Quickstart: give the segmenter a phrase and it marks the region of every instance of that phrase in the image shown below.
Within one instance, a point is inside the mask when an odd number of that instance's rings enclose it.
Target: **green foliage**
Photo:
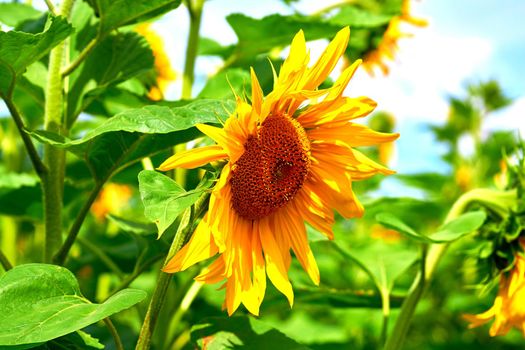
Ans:
[[[393,215],[389,213],[381,213],[376,216],[376,220],[385,226],[395,230],[409,238],[422,243],[444,243],[456,240],[469,233],[471,233],[476,230],[482,225],[486,218],[485,212],[481,211],[465,213],[464,214],[438,228],[436,232],[428,236],[426,235],[420,234]]]
[[[190,191],[186,191],[170,178],[155,171],[144,170],[140,172],[138,178],[141,197],[145,207],[145,216],[157,225],[159,238],[163,234],[168,227],[172,225],[176,218],[187,208],[196,202],[203,192],[207,191],[213,183],[213,178],[207,178],[195,189]]]
[[[193,343],[202,348],[205,340],[206,348],[210,350],[231,349],[238,347],[244,347],[256,350],[268,349],[270,347],[276,350],[283,349],[305,350],[309,348],[296,342],[275,329],[251,317],[234,317],[230,318],[212,318],[206,319],[192,327],[191,336]]]
[[[31,134],[38,141],[68,150],[86,161],[96,181],[103,181],[116,172],[145,157],[153,155],[171,146],[191,140],[199,134],[193,126],[197,123],[216,123],[226,118],[232,109],[232,103],[227,101],[199,100],[180,107],[152,106],[128,110],[115,116],[86,134],[81,140],[70,140],[60,135],[44,131],[36,131]]]
[[[82,296],[78,284],[74,275],[66,269],[54,265],[36,264],[28,264],[18,266],[0,277],[0,314],[9,315],[3,322],[0,331],[0,345],[11,345],[28,344],[44,342],[78,330],[130,307],[144,299],[147,295],[143,291],[132,289],[126,289],[116,294],[102,304],[93,304]]]
[[[37,18],[41,16],[41,12],[29,5],[20,3],[0,3],[0,22],[4,23],[12,27],[18,27],[19,23]]]
[[[32,34],[21,32],[12,31],[8,32],[0,32],[0,96],[6,96],[11,93],[16,78],[25,71],[28,66],[48,53],[52,48],[60,43],[72,33],[72,27],[68,24],[66,20],[60,17],[52,18],[51,24],[45,32],[37,34]]]

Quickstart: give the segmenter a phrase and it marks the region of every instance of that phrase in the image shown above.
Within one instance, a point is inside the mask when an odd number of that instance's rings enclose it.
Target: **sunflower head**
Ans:
[[[334,209],[346,218],[362,216],[363,208],[352,191],[352,182],[365,179],[376,174],[389,174],[393,172],[368,158],[353,147],[394,141],[399,135],[376,132],[353,121],[370,113],[377,105],[367,97],[350,98],[342,95],[361,60],[346,68],[330,88],[320,89],[320,85],[330,74],[345,51],[349,37],[349,28],[344,28],[334,38],[316,63],[310,66],[303,31],[298,32],[292,42],[289,56],[284,62],[278,74],[274,74],[274,89],[264,97],[255,72],[251,71],[252,94],[250,103],[237,96],[237,108],[225,122],[223,128],[207,125],[197,125],[199,130],[215,141],[216,145],[198,148],[175,154],[158,167],[163,171],[175,168],[196,168],[212,161],[225,160],[225,165],[210,197],[208,212],[200,222],[190,240],[164,267],[165,272],[175,272],[184,270],[198,262],[214,257],[213,262],[195,279],[205,283],[223,282],[226,290],[225,307],[231,315],[242,302],[251,313],[258,314],[266,289],[266,277],[293,305],[293,290],[288,277],[292,250],[315,285],[320,283],[319,271],[307,239],[305,223],[309,224],[329,238],[333,238]]]

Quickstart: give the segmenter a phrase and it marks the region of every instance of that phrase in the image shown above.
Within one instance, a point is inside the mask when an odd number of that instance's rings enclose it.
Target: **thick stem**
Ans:
[[[396,350],[401,349],[412,319],[419,301],[439,262],[449,245],[450,244],[434,244],[428,250],[428,254],[425,246],[424,251],[421,271],[416,277],[402,306],[392,333],[385,344],[385,350]],[[446,217],[445,224],[458,217],[467,210],[468,206],[474,203],[478,203],[483,205],[501,216],[505,215],[505,213],[516,202],[516,191],[508,191],[504,192],[486,189],[475,189],[464,194],[454,203]]]
[[[185,63],[183,76],[182,97],[184,99],[192,99],[192,90],[194,79],[194,71],[198,48],[200,25],[201,25],[202,11],[204,0],[189,0],[186,2],[190,18],[190,24],[187,48],[186,51]]]
[[[151,338],[153,334],[160,311],[164,303],[166,294],[171,278],[171,274],[160,272],[158,280],[143,323],[136,348],[136,350],[146,350],[150,348],[151,344]],[[192,208],[187,209],[183,215],[176,233],[165,260],[165,264],[179,251],[188,239],[192,231],[194,220],[199,217],[207,204],[208,193],[204,193],[199,199]]]
[[[44,260],[47,262],[51,262],[53,255],[59,248],[62,242],[62,206],[65,163],[65,151],[54,147],[50,145],[44,145],[44,163],[48,170],[42,181],[43,198],[44,208],[45,232],[46,237],[45,241]],[[62,133],[63,117],[63,81],[61,75],[61,70],[64,58],[65,48],[65,43],[64,41],[51,50],[49,58],[48,75],[47,84],[45,94],[45,114],[44,127],[46,131],[57,133]],[[60,8],[59,15],[69,18],[74,0],[63,0]]]
[[[53,258],[53,262],[59,265],[63,265],[71,248],[73,245],[77,237],[81,227],[93,203],[96,199],[103,185],[103,181],[96,183],[95,187],[90,194],[87,200],[82,207],[69,231],[67,237],[65,241]]]
[[[70,65],[63,69],[61,73],[62,77],[65,77],[71,74],[87,57],[98,43],[100,39],[100,35],[97,35],[97,37],[91,40],[88,44],[79,54],[75,59]]]

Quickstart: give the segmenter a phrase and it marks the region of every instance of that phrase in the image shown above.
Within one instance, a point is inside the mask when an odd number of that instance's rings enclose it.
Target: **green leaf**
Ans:
[[[216,317],[206,319],[191,328],[191,339],[198,348],[202,348],[204,339],[206,338],[206,349],[213,350],[242,347],[247,349],[258,350],[268,349],[277,350],[304,350],[309,349],[305,346],[298,343],[277,330],[251,317],[235,317],[227,318]]]
[[[186,208],[190,207],[201,195],[207,188],[206,186],[200,187],[194,190],[186,191],[170,178],[158,172],[149,170],[143,170],[138,174],[140,194],[145,208],[145,216],[157,225],[159,238],[164,232]]]
[[[377,293],[375,294],[363,292],[362,290],[345,290],[322,288],[310,288],[306,289],[294,289],[295,300],[297,304],[321,305],[334,308],[376,308],[381,309],[382,305],[382,301],[381,296]],[[390,295],[390,308],[399,308],[403,301],[402,297]]]
[[[11,27],[17,27],[19,23],[29,20],[37,18],[42,14],[40,12],[31,6],[26,4],[11,2],[13,3],[0,3],[0,22],[1,22]]]
[[[128,110],[109,119],[98,127],[91,130],[81,139],[72,141],[60,135],[43,131],[37,131],[30,134],[38,141],[68,150],[86,161],[96,181],[103,181],[119,170],[145,157],[150,156],[176,144],[192,140],[200,134],[193,126],[198,123],[216,123],[227,118],[236,105],[233,101],[208,100],[198,100],[179,107],[155,106],[146,106],[142,108]]]
[[[153,66],[154,59],[153,54],[146,41],[141,35],[133,32],[127,32],[108,36],[98,45],[88,57],[83,65],[79,75],[76,76],[71,90],[68,96],[69,100],[68,107],[68,126],[71,126],[80,112],[80,108],[86,98],[93,99],[105,91],[108,87],[129,79],[143,72],[150,70]],[[92,84],[93,79],[97,85]]]
[[[428,238],[420,234],[406,224],[395,216],[389,213],[380,213],[376,215],[376,221],[380,223],[384,226],[394,230],[408,237],[417,241],[424,242],[429,242]]]
[[[60,17],[54,17],[48,29],[44,32],[37,34],[31,34],[23,32],[12,31],[6,32],[0,32],[0,95],[5,95],[10,91],[13,81],[18,75],[22,74],[28,65],[38,60],[49,52],[53,47],[57,45],[71,34],[73,30],[64,18]]]
[[[372,12],[352,6],[345,6],[340,9],[340,11],[328,20],[330,23],[341,26],[349,26],[352,28],[373,28],[387,25],[392,18],[392,15],[372,13]]]
[[[483,211],[475,211],[466,213],[451,221],[439,228],[437,232],[430,236],[433,242],[448,242],[456,240],[467,234],[468,234],[478,229],[484,222],[486,218],[486,213]]]
[[[408,175],[398,174],[395,178],[410,186],[412,186],[424,190],[428,192],[440,192],[444,185],[450,180],[449,176],[441,174],[435,173],[419,173],[417,174],[412,174]]]
[[[241,97],[245,91],[248,95],[251,93],[250,74],[246,71],[242,69],[226,69],[228,70],[221,71],[207,81],[205,86],[199,94],[197,98],[211,98],[218,99],[233,98],[235,93]]]
[[[323,38],[331,38],[342,28],[338,25],[333,25],[329,23],[324,23],[319,18],[296,15],[286,16],[275,14],[259,19],[252,18],[241,14],[232,14],[227,17],[227,21],[231,26],[238,38],[238,43],[233,52],[233,62],[237,64],[249,62],[254,59],[256,55],[269,52],[276,47],[285,47],[290,45],[292,39],[298,31],[302,29],[305,32],[307,40],[315,40]]]
[[[140,222],[127,219],[117,216],[110,214],[106,216],[111,222],[115,223],[118,227],[124,231],[142,235],[145,235],[153,233],[157,231],[156,226],[152,224],[148,223]]]
[[[486,215],[483,211],[477,211],[464,214],[450,222],[440,227],[437,232],[429,236],[423,235],[415,231],[399,219],[393,215],[388,213],[381,213],[376,216],[376,220],[383,225],[395,230],[409,238],[424,243],[446,243],[456,240],[480,227],[483,223],[485,221]]]
[[[82,296],[75,276],[67,269],[55,265],[39,264],[28,264],[17,266],[0,277],[0,314],[10,316],[3,318],[0,330],[0,345],[17,345],[44,342],[78,330],[128,308],[143,300],[147,296],[144,291],[133,289],[126,289],[116,294],[102,304],[93,304]]]
[[[147,0],[135,1],[131,4],[126,0],[89,0],[88,2],[95,8],[95,12],[100,18],[100,32],[106,33],[123,26],[140,22],[159,16],[176,8],[180,5],[181,0]]]
[[[2,167],[0,167],[0,214],[33,218],[38,220],[42,218],[42,210],[40,182],[36,175],[23,173],[8,172]]]

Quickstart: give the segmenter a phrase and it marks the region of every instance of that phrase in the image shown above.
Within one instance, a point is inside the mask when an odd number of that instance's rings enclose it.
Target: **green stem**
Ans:
[[[109,317],[108,317],[103,320],[110,332],[115,342],[115,346],[117,350],[124,350],[124,348],[121,340],[115,327]]]
[[[198,48],[199,40],[199,34],[201,22],[203,5],[204,5],[204,0],[187,0],[186,3],[190,18],[190,24],[187,48],[186,51],[185,63],[183,75],[182,98],[185,99],[192,99],[192,90],[194,79],[194,71]]]
[[[44,261],[51,262],[54,254],[59,248],[62,242],[62,207],[65,166],[65,151],[54,147],[50,145],[44,145],[44,163],[47,167],[48,171],[42,179],[43,200],[44,206],[45,236]],[[47,84],[45,92],[45,112],[44,127],[46,131],[57,133],[63,133],[63,81],[61,75],[61,70],[64,58],[65,50],[65,43],[64,41],[51,50],[49,58],[48,75]],[[67,18],[70,15],[74,0],[63,0],[58,14]]]
[[[87,200],[79,212],[74,222],[69,231],[66,239],[63,244],[53,258],[53,262],[59,265],[63,265],[71,248],[76,240],[81,227],[93,203],[96,199],[99,193],[103,186],[104,181],[99,181],[101,182],[97,182],[94,188],[91,192]]]
[[[7,271],[13,268],[13,266],[8,259],[4,254],[2,250],[0,250],[0,263],[4,269],[6,271]]]
[[[56,12],[56,8],[52,2],[51,0],[44,0],[51,14],[55,16],[57,15]]]
[[[100,39],[100,35],[96,35],[98,36],[91,40],[88,44],[79,54],[71,64],[62,70],[61,74],[63,78],[71,74],[87,57],[98,43]]]
[[[153,334],[160,311],[163,305],[168,287],[171,280],[171,274],[160,272],[159,277],[140,332],[136,350],[146,350],[150,348],[151,344],[151,338]],[[185,211],[183,215],[176,233],[165,260],[165,264],[178,252],[187,241],[192,231],[194,220],[199,217],[207,203],[208,193],[204,193],[193,206]]]
[[[420,272],[416,277],[402,306],[392,333],[388,338],[384,348],[386,350],[396,350],[401,349],[403,344],[418,303],[422,296],[426,286],[429,282],[439,262],[449,245],[450,244],[433,244],[428,251],[428,255],[425,247],[423,256],[426,258],[422,261],[422,267]],[[479,203],[503,217],[516,200],[516,190],[503,192],[489,189],[474,189],[461,196],[452,206],[445,220],[445,224],[458,217],[467,210],[468,206],[474,203]]]
[[[118,279],[123,279],[124,275],[120,268],[117,265],[103,250],[96,245],[92,243],[88,240],[81,238],[83,237],[78,237],[77,239],[80,244],[87,249],[97,257],[114,273],[120,278]]]
[[[24,122],[18,110],[14,104],[10,96],[9,96],[4,99],[4,101],[9,111],[12,116],[18,130],[25,146],[32,164],[38,176],[42,179],[47,171],[46,167],[42,161],[29,135],[27,134]]]

